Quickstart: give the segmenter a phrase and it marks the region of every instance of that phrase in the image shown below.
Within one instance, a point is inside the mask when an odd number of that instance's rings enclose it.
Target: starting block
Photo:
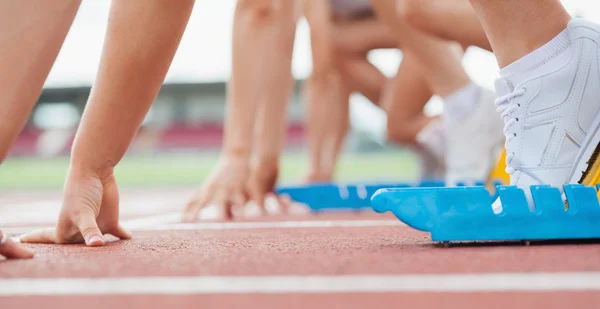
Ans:
[[[385,188],[391,188],[395,189],[417,187],[423,188],[436,187],[443,187],[445,182],[437,180],[426,180],[416,184],[406,183],[390,183],[350,184],[328,183],[278,187],[275,192],[279,195],[287,195],[294,201],[308,205],[312,211],[336,210],[358,210],[370,208],[370,200],[372,195],[379,190]],[[493,191],[492,197],[497,197],[497,191]],[[479,182],[475,184],[483,187],[483,182]],[[465,186],[465,184],[459,182],[458,186]],[[500,185],[499,181],[493,185]]]
[[[600,206],[596,188],[579,184],[569,184],[563,186],[566,203],[559,188],[543,185],[531,186],[530,190],[535,210],[530,210],[525,193],[522,189],[512,186],[497,186],[496,190],[502,203],[502,211],[496,215],[491,207],[495,199],[485,187],[392,188],[378,190],[371,198],[372,208],[377,212],[391,211],[399,219],[413,228],[430,233],[433,241],[443,242],[484,241],[517,241],[571,239],[593,239],[600,238]]]
[[[378,190],[384,188],[407,188],[411,186],[407,184],[347,184],[323,183],[321,184],[316,184],[292,186],[284,186],[276,189],[276,195],[287,195],[292,201],[305,204],[313,211],[334,210],[358,210],[371,207],[369,201],[371,196]]]

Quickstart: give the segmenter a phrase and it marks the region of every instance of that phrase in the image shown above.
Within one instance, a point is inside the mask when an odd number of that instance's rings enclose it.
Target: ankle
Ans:
[[[555,11],[551,22],[541,24],[545,26],[532,27],[527,31],[518,36],[513,36],[507,39],[503,45],[507,48],[498,48],[494,49],[497,59],[499,67],[503,68],[537,50],[551,41],[566,29],[571,17],[567,12],[561,10],[556,12]]]

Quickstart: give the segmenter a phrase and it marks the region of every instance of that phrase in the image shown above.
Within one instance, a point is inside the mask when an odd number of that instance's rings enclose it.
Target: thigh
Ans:
[[[399,45],[396,37],[388,27],[373,16],[359,19],[333,19],[332,42],[338,52],[365,54],[369,51],[375,49],[395,48]]]
[[[491,47],[484,31],[475,13],[468,0],[397,0],[402,7],[401,11],[408,22],[413,26],[429,34],[448,40],[456,41],[465,46],[473,45],[491,51]]]

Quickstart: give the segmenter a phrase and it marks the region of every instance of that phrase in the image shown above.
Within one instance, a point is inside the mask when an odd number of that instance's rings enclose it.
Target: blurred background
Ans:
[[[218,156],[222,140],[226,82],[230,77],[232,24],[235,0],[204,1],[198,0],[179,48],[165,82],[136,139],[116,171],[121,187],[176,186],[198,186],[210,171]],[[61,189],[65,175],[71,143],[96,73],[105,31],[110,1],[84,0],[59,56],[44,87],[43,93],[26,127],[15,143],[9,157],[0,169],[0,190]],[[416,158],[409,150],[387,143],[385,137],[386,118],[382,111],[375,107],[360,95],[352,95],[351,100],[351,130],[338,168],[337,179],[341,181],[382,180],[410,181],[417,176]],[[311,73],[311,60],[309,30],[305,20],[301,20],[298,26],[293,59],[293,72],[297,82],[288,110],[288,122],[285,152],[280,170],[282,183],[296,183],[305,173],[307,162],[304,132],[302,98],[299,93],[302,82]],[[467,52],[463,61],[467,71],[474,81],[491,89],[498,69],[492,53],[472,47]],[[402,58],[399,50],[378,50],[369,54],[369,59],[389,77],[394,73]],[[596,0],[563,0],[571,13],[600,22],[600,7]],[[440,98],[433,98],[426,107],[427,114],[439,114],[444,110]]]

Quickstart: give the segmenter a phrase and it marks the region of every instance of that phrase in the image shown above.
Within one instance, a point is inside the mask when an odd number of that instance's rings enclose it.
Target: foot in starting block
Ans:
[[[389,189],[378,190],[373,196],[371,201],[373,209],[378,212],[391,211],[402,221],[413,228],[431,233],[432,240],[441,242],[464,241],[503,241],[573,239],[593,239],[600,238],[600,208],[596,188],[577,184],[563,185],[566,203],[559,188],[541,185],[530,187],[534,209],[530,210],[524,190],[513,186],[498,186],[497,190],[502,203],[502,211],[496,215],[492,208],[493,199],[485,187],[421,188]]]
[[[359,210],[365,208],[370,208],[370,200],[372,195],[378,190],[384,188],[392,188],[429,187],[443,187],[445,182],[437,180],[427,180],[416,184],[404,183],[386,184],[382,183],[360,184],[346,184],[328,183],[293,186],[284,186],[277,188],[276,194],[289,196],[291,200],[308,205],[310,209],[314,211],[331,210]],[[492,198],[498,197],[495,189],[492,194]],[[483,187],[483,181],[475,184]],[[498,181],[494,186],[501,185]],[[458,184],[458,186],[465,186],[465,184]]]

